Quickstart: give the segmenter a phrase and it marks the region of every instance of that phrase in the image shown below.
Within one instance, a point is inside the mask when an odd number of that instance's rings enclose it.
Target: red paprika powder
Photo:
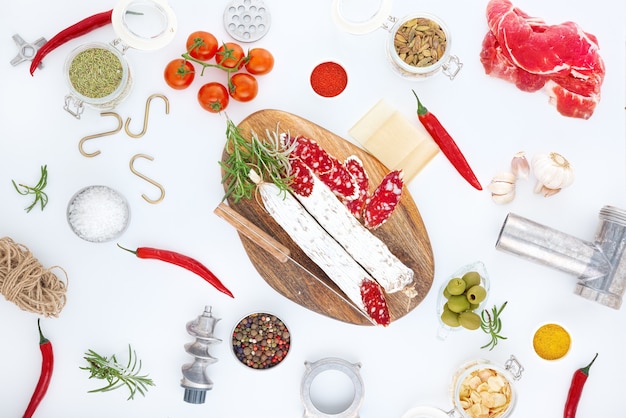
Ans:
[[[323,62],[316,66],[313,70],[310,77],[310,82],[313,89],[318,95],[325,97],[334,97],[340,94],[347,87],[347,74],[344,68],[340,64],[333,62]]]

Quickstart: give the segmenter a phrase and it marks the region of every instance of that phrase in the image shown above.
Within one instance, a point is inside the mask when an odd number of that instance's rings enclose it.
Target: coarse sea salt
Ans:
[[[130,211],[126,199],[118,192],[107,186],[96,185],[83,188],[77,192],[69,202],[67,210],[67,218],[71,228],[78,237],[91,242],[108,242],[118,237],[126,230],[130,216]]]

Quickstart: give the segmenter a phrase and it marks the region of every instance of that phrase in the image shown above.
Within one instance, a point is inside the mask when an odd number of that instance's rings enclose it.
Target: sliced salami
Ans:
[[[368,314],[377,324],[385,326],[390,325],[390,315],[384,294],[379,284],[372,280],[365,278],[361,285],[361,295],[363,303],[365,306]]]
[[[289,136],[284,139],[286,147],[294,147],[289,155],[293,158],[298,158],[312,170],[336,195],[342,199],[351,200],[356,199],[359,195],[359,188],[353,177],[338,159],[331,155],[319,145],[315,140],[301,136],[294,138]]]
[[[350,200],[344,200],[344,204],[357,219],[361,219],[365,204],[368,198],[369,190],[369,179],[362,162],[358,157],[353,155],[347,158],[343,164],[347,171],[351,174],[359,189],[359,193],[357,198]]]
[[[292,178],[290,185],[293,192],[301,196],[307,197],[311,194],[313,186],[313,177],[310,168],[299,159],[294,159],[290,161],[290,172],[289,174]]]
[[[394,170],[386,175],[366,203],[364,213],[364,218],[365,226],[370,229],[374,229],[382,225],[389,217],[400,200],[403,188],[403,175],[401,170]]]

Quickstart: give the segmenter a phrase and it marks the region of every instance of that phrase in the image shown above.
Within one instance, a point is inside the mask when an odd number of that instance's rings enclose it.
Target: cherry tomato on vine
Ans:
[[[258,92],[258,82],[254,76],[246,73],[237,73],[232,76],[229,85],[229,94],[234,99],[241,102],[246,102],[250,101],[256,97]]]
[[[198,101],[203,108],[208,111],[214,113],[218,113],[226,108],[229,102],[229,96],[228,91],[225,86],[217,82],[210,82],[200,87],[197,95]]]
[[[247,58],[245,65],[246,70],[251,74],[258,75],[263,75],[269,73],[273,69],[274,63],[274,58],[272,54],[267,49],[261,48],[253,48],[249,50]]]
[[[173,89],[180,90],[187,88],[192,82],[195,76],[195,70],[192,64],[184,59],[180,58],[170,61],[166,66],[164,72],[164,78],[167,84]]]
[[[218,42],[214,35],[205,31],[195,31],[188,36],[186,46],[190,56],[201,61],[206,61],[214,57],[218,49]],[[200,46],[193,48],[198,42],[203,42]]]
[[[234,42],[226,42],[219,47],[216,53],[215,57],[216,63],[226,68],[232,69],[236,68],[241,69],[245,62],[245,53],[242,47],[238,44]]]

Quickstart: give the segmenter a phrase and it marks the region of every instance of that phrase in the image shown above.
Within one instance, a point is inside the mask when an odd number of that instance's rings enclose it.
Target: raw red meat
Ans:
[[[513,5],[510,0],[490,0],[487,6],[486,15],[490,31],[484,36],[480,58],[486,73],[513,83],[521,90],[529,92],[537,91],[545,86],[551,102],[563,116],[587,119],[591,116],[600,100],[600,91],[605,72],[604,62],[600,56],[598,43],[595,36],[585,32],[574,22],[566,22],[556,25],[548,25],[540,18],[531,17]]]

